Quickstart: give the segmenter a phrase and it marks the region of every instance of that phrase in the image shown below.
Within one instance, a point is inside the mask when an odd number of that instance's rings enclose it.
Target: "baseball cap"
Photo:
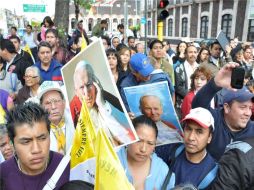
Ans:
[[[51,91],[55,90],[58,91],[63,94],[63,93],[59,84],[57,81],[44,81],[40,86],[38,90],[38,95],[39,101],[43,95],[48,92]]]
[[[211,125],[213,130],[214,130],[214,119],[212,115],[209,110],[208,110],[204,108],[199,107],[197,108],[191,109],[189,114],[185,116],[185,117],[182,121],[182,122],[187,120],[191,120],[195,122],[201,126],[201,127],[205,128],[209,128]]]
[[[149,76],[153,71],[154,69],[152,65],[146,55],[145,55],[141,53],[137,53],[133,55],[132,54],[130,61],[130,65],[132,69],[140,74],[145,77]]]
[[[238,102],[244,102],[249,100],[253,100],[251,101],[254,102],[254,94],[249,91],[246,86],[245,87],[244,85],[242,89],[238,89],[235,91],[229,89],[225,89],[223,99],[223,103],[229,103],[234,100]]]

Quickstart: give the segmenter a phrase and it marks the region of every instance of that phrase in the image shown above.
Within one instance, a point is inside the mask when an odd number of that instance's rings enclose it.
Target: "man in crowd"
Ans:
[[[34,60],[37,61],[37,47],[38,43],[36,33],[33,32],[33,30],[32,26],[28,24],[26,27],[26,32],[23,37],[23,44],[24,46],[28,45],[28,46],[31,50]]]
[[[129,48],[133,47],[134,49],[135,45],[135,37],[133,36],[129,36],[128,39],[128,47],[131,47]]]
[[[134,38],[134,36],[133,32],[129,29],[127,27],[126,32],[125,34],[124,24],[123,26],[123,24],[119,24],[117,27],[118,30],[120,34],[119,33],[119,37],[122,43],[126,43],[128,39],[129,36],[133,36]]]
[[[250,119],[252,114],[252,110],[254,94],[250,93],[246,87],[236,90],[232,90],[231,83],[231,77],[232,69],[239,65],[235,63],[229,63],[222,67],[219,71],[216,76],[207,83],[196,95],[193,100],[192,104],[192,108],[201,107],[209,109],[213,116],[215,121],[215,128],[213,136],[211,142],[208,146],[208,152],[218,161],[224,152],[227,145],[234,141],[237,141],[245,138],[254,136],[254,123]],[[221,88],[226,88],[223,99],[223,107],[214,109],[210,107],[210,103],[212,99]]]
[[[74,39],[77,37],[82,37],[82,35],[83,35],[85,39],[87,44],[89,44],[89,42],[87,34],[84,28],[83,27],[83,20],[79,20],[81,21],[78,21],[76,30],[73,32],[72,37]]]
[[[133,113],[130,112],[130,109],[124,93],[124,88],[127,87],[135,86],[145,84],[149,84],[162,81],[166,81],[168,82],[169,90],[171,94],[173,101],[174,99],[174,89],[168,75],[162,72],[152,72],[155,71],[154,68],[150,62],[150,61],[146,56],[146,55],[139,53],[135,53],[137,54],[132,55],[130,62],[131,71],[123,80],[120,85],[120,94],[123,100],[123,102],[126,108],[129,113],[129,115],[132,119],[134,117]]]
[[[7,160],[11,158],[14,154],[14,148],[12,144],[8,135],[7,129],[5,124],[0,124],[0,151],[2,154],[5,160]]]
[[[157,145],[158,144],[165,144],[170,142],[171,143],[182,141],[182,137],[180,135],[177,131],[178,130],[173,124],[168,121],[164,120],[161,118],[163,114],[163,106],[161,101],[159,97],[154,95],[145,95],[140,98],[140,109],[142,113],[151,119],[155,122],[158,129]]]
[[[64,154],[68,151],[72,144],[74,133],[75,131],[72,119],[69,110],[70,109],[66,109],[66,104],[65,100],[64,95],[58,82],[54,81],[44,81],[40,86],[38,90],[38,97],[40,100],[40,104],[42,105],[44,109],[48,111],[49,115],[50,125],[51,134],[50,132],[50,150],[51,150]]]
[[[19,80],[21,81],[22,85],[25,85],[25,81],[23,77],[24,77],[26,68],[32,65],[32,64],[26,61],[21,55],[17,53],[15,47],[12,42],[8,39],[3,39],[0,43],[0,56],[7,62],[6,66],[6,70],[7,72],[16,73]]]
[[[104,32],[107,27],[107,20],[101,20],[101,22],[96,24],[93,28],[92,31],[92,36],[100,37],[104,35]]]
[[[33,59],[29,53],[21,49],[20,44],[20,38],[17,36],[10,36],[9,40],[14,44],[16,52],[22,56],[26,61],[27,62],[32,65],[34,64],[34,60]]]
[[[190,183],[194,185],[199,189],[204,189],[209,186],[216,176],[217,166],[214,160],[210,154],[206,150],[207,145],[211,142],[213,130],[214,130],[214,119],[210,112],[203,108],[197,108],[190,110],[190,113],[183,119],[184,145],[180,145],[173,153],[173,156],[171,156],[171,164],[172,170],[175,174],[176,181],[175,185]],[[206,177],[209,175],[208,180]]]
[[[37,104],[32,102],[20,105],[16,107],[9,113],[7,121],[7,127],[10,138],[14,146],[16,155],[10,159],[0,164],[0,180],[3,184],[3,189],[24,189],[28,190],[43,189],[49,179],[55,171],[63,156],[55,152],[49,150],[50,144],[50,124],[47,113]],[[68,165],[61,175],[61,176],[56,185],[56,189],[57,189],[69,180],[69,174],[70,170]]]
[[[42,83],[44,81],[58,81],[61,83],[62,83],[62,79],[61,70],[60,70],[62,66],[59,62],[52,58],[52,48],[50,44],[48,42],[42,41],[38,46],[38,53],[39,61],[34,65],[39,68],[42,79]]]
[[[62,47],[59,40],[58,31],[55,29],[48,29],[45,34],[46,38],[46,42],[47,42],[51,45],[53,57],[55,59],[61,64],[64,65],[66,63],[67,59],[68,52],[66,48]]]

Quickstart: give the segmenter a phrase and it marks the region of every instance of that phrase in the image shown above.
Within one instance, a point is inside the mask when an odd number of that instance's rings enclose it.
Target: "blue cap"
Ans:
[[[244,86],[242,89],[238,89],[237,91],[229,90],[230,89],[225,89],[225,92],[223,98],[223,103],[229,103],[234,100],[240,102],[245,102],[249,100],[250,100],[254,101],[254,94],[250,92],[247,88],[247,87]]]
[[[153,71],[154,69],[151,63],[150,64],[150,60],[147,57],[147,56],[141,53],[137,53],[133,55],[132,54],[130,61],[130,65],[132,69],[140,74],[145,77],[149,76]]]

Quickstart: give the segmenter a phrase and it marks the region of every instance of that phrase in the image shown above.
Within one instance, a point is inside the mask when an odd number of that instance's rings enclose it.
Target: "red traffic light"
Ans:
[[[168,0],[160,0],[159,4],[159,8],[164,8],[169,4]]]

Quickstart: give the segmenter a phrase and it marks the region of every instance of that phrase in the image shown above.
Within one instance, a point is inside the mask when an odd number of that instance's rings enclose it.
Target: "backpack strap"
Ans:
[[[163,183],[161,190],[167,190],[167,187],[169,183],[173,172],[171,168],[172,168],[175,162],[177,156],[179,156],[179,154],[183,151],[185,146],[183,145],[185,144],[182,144],[176,148],[175,151],[174,156],[171,160],[171,162],[169,166],[169,170],[167,175]]]
[[[218,164],[216,164],[214,168],[211,170],[209,172],[203,179],[200,184],[199,183],[198,189],[204,189],[215,179],[217,172],[218,168]]]

